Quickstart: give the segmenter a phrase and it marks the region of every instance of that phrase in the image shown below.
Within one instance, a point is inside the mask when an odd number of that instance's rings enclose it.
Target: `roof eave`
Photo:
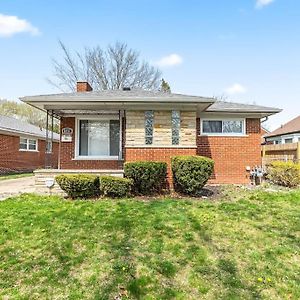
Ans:
[[[28,136],[36,138],[41,140],[45,140],[46,138],[46,136],[36,134],[28,132],[16,130],[12,130],[14,129],[0,127],[0,133],[4,134],[5,135],[22,136]],[[59,142],[60,138],[53,138],[53,141]]]
[[[281,109],[273,109],[275,110],[263,111],[264,110],[260,111],[242,110],[209,110],[204,112],[207,114],[228,114],[239,115],[237,114],[243,115],[256,116],[260,116],[261,118],[266,117],[273,115],[282,111]]]
[[[281,136],[287,135],[291,134],[300,133],[300,130],[294,130],[296,131],[291,131],[282,133],[274,134],[269,134],[265,135],[265,138],[269,138]]]

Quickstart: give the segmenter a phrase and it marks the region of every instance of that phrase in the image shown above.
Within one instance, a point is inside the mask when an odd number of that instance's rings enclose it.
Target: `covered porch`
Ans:
[[[47,116],[46,145],[52,144],[53,135],[48,133],[53,131],[54,118],[58,119],[60,123],[60,141],[58,169],[80,169],[80,165],[84,169],[114,169],[122,169],[124,157],[125,114],[124,110],[85,110],[81,109],[77,110],[64,109],[60,110],[52,110],[46,109]],[[53,169],[53,164],[51,157],[51,152],[46,149],[45,164],[45,169]],[[101,167],[99,164],[101,161]]]
[[[46,109],[47,118],[46,145],[51,145],[53,137],[52,133],[55,119],[59,120],[60,126],[60,139],[58,168],[54,168],[51,151],[45,148],[45,169],[40,169],[35,171],[35,190],[39,193],[47,193],[64,194],[55,181],[55,176],[62,174],[79,174],[107,175],[123,177],[124,150],[125,118],[125,110],[81,109]]]

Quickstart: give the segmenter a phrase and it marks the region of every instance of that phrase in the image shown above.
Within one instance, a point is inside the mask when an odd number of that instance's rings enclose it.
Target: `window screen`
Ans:
[[[222,121],[205,121],[207,120],[203,121],[203,133],[222,133]]]

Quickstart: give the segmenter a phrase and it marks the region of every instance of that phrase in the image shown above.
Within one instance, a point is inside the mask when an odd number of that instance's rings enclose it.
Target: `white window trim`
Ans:
[[[116,116],[112,115],[106,115],[108,116],[102,115],[104,116],[85,116],[75,117],[75,157],[71,160],[119,160],[119,156],[108,156],[110,155],[104,156],[93,156],[79,155],[79,136],[80,136],[79,132],[80,128],[79,124],[80,120],[99,120],[103,121],[108,120],[106,121],[115,120],[119,120],[119,116],[117,114]]]
[[[234,137],[245,137],[249,136],[246,133],[246,118],[220,118],[214,117],[216,118],[210,117],[212,118],[200,118],[201,122],[200,127],[200,135],[203,136],[215,136]],[[204,133],[203,130],[203,121],[229,121],[227,120],[238,121],[242,121],[243,132],[241,133]]]
[[[38,149],[38,139],[33,138],[24,136],[20,136],[19,139],[19,151],[24,152],[39,152]],[[20,149],[20,142],[22,138],[27,140],[27,149]],[[32,140],[34,140],[36,143],[36,148],[35,150],[29,149],[29,139]]]

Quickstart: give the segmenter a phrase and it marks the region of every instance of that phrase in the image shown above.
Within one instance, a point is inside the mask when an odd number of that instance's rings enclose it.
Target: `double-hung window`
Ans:
[[[20,137],[19,150],[24,151],[37,151],[37,141],[36,139],[32,139]]]
[[[213,135],[244,135],[245,133],[245,120],[243,119],[227,119],[221,120],[223,119],[218,120],[208,119],[203,119],[202,122],[201,132],[202,134]]]
[[[120,145],[120,121],[118,120],[84,119],[86,120],[78,120],[78,156],[81,157],[118,157],[119,153]]]

